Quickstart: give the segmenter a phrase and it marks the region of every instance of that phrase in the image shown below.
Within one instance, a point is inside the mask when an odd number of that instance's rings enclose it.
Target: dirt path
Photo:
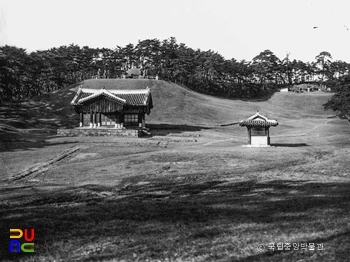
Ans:
[[[25,169],[22,171],[9,177],[7,180],[9,182],[17,181],[24,178],[28,177],[28,176],[44,172],[50,169],[51,168],[60,161],[79,150],[83,147],[79,146],[74,146],[67,150],[66,150],[57,156],[47,161],[37,164]]]

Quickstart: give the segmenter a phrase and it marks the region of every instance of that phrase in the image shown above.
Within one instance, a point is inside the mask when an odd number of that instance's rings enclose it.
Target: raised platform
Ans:
[[[105,128],[95,128],[77,127],[79,128],[69,129],[58,129],[57,131],[57,135],[66,136],[122,136],[141,137],[150,135],[149,130],[145,128],[141,129],[127,129]]]
[[[258,145],[242,145],[242,147],[255,148],[268,147],[272,147],[269,145],[260,145],[256,144]]]

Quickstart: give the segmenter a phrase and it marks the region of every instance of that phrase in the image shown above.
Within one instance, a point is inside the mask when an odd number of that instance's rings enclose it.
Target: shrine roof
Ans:
[[[241,126],[254,127],[264,127],[277,126],[278,124],[277,120],[271,120],[257,112],[257,113],[247,119],[240,121],[239,125]]]

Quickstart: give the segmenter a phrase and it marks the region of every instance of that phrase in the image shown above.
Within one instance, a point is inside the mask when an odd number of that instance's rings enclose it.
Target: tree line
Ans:
[[[333,61],[330,53],[322,52],[316,56],[313,62],[305,62],[298,60],[290,60],[288,53],[282,61],[271,50],[264,50],[256,56],[251,61],[231,59],[226,59],[217,52],[190,48],[183,43],[177,43],[176,38],[172,37],[164,40],[150,39],[139,41],[136,45],[130,44],[123,47],[117,45],[115,49],[103,48],[91,48],[87,46],[80,47],[73,44],[47,50],[27,53],[25,49],[7,45],[0,47],[0,102],[19,100],[36,96],[56,90],[68,85],[92,78],[121,78],[132,65],[140,68],[143,79],[157,76],[161,79],[177,83],[199,92],[212,95],[230,98],[258,98],[268,95],[282,87],[305,82],[337,82],[349,73],[350,65],[342,61]]]
[[[331,109],[337,112],[337,115],[343,118],[347,118],[350,122],[350,75],[345,75],[334,81],[328,81],[328,84],[332,89],[335,93],[331,98],[326,104],[324,104],[325,109]]]

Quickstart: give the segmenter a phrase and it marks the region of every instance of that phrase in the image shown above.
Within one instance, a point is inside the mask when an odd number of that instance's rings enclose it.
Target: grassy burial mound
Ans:
[[[44,128],[75,127],[79,120],[70,103],[81,84],[85,88],[98,89],[103,87],[107,89],[115,88],[126,89],[142,89],[149,87],[152,93],[154,107],[150,115],[147,116],[146,123],[156,124],[191,125],[213,126],[228,123],[237,122],[258,111],[272,118],[285,119],[301,119],[320,116],[324,116],[331,113],[324,112],[322,105],[330,98],[330,94],[318,93],[306,94],[276,93],[268,100],[260,102],[254,102],[224,99],[201,94],[192,91],[175,84],[160,80],[132,79],[91,79],[36,98],[35,99],[1,107],[0,110],[1,117],[0,122],[3,126],[2,130],[9,127],[22,128]]]
[[[78,117],[69,104],[80,85],[84,88],[91,89],[97,89],[101,88],[112,89],[142,89],[149,87],[152,93],[154,107],[146,120],[147,123],[153,123],[197,125],[214,125],[229,121],[237,117],[237,113],[238,109],[244,107],[247,103],[237,100],[234,104],[232,100],[222,99],[197,93],[172,83],[160,80],[132,79],[91,79],[52,93],[48,95],[38,98],[37,101],[46,102],[52,114],[56,116],[59,121],[67,126],[77,124]]]

